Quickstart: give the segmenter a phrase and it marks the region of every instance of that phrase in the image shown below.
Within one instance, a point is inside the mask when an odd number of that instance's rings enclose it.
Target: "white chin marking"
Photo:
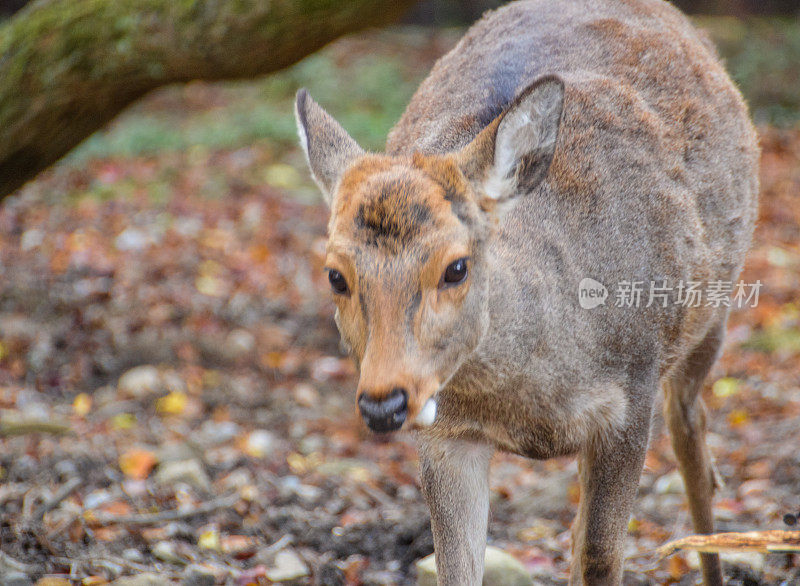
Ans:
[[[427,401],[417,416],[415,422],[422,426],[429,426],[433,424],[436,416],[437,404],[435,399],[432,398],[427,400]]]

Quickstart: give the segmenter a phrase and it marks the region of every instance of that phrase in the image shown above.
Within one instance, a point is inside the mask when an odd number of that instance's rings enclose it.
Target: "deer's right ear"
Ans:
[[[333,193],[342,174],[354,159],[364,154],[364,151],[336,120],[332,117],[310,97],[305,89],[300,89],[296,95],[295,112],[301,145],[305,153],[313,178],[322,191],[328,205],[332,203]]]

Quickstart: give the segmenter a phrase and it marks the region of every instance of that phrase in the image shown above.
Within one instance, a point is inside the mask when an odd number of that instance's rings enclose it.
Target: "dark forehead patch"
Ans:
[[[358,230],[366,232],[365,236],[368,242],[375,245],[383,244],[393,248],[410,244],[424,226],[432,222],[432,212],[428,205],[419,199],[419,194],[412,193],[413,187],[408,181],[392,180],[381,185],[376,194],[361,203],[355,217],[355,225]]]

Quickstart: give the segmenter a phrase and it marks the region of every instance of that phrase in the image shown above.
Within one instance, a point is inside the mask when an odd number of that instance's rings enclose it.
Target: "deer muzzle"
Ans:
[[[408,413],[408,393],[404,388],[395,388],[387,395],[378,399],[372,398],[368,393],[362,393],[358,400],[358,406],[362,417],[369,428],[377,433],[385,433],[398,430],[405,423]]]

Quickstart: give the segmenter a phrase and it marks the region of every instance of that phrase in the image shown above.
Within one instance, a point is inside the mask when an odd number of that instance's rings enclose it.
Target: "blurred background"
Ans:
[[[304,86],[365,148],[381,150],[387,133],[436,59],[453,46],[470,22],[500,2],[437,0],[415,4],[397,25],[350,34],[279,72],[245,81],[175,83],[152,91],[0,205],[0,584],[235,584],[414,584],[415,561],[433,552],[427,509],[419,493],[413,438],[404,434],[382,439],[365,432],[354,408],[355,368],[340,351],[322,263],[327,215],[297,145],[292,106],[295,90]],[[710,443],[725,484],[714,504],[719,530],[781,529],[800,513],[800,22],[800,2],[785,0],[676,1],[709,34],[750,105],[762,141],[762,205],[754,243],[742,279],[764,283],[758,307],[733,311],[725,350],[704,391],[710,413]],[[535,463],[504,454],[493,461],[490,541],[518,559],[537,584],[566,584],[570,526],[578,498],[575,462],[569,458]],[[626,584],[694,584],[699,575],[696,557],[680,554],[659,562],[652,551],[669,539],[691,533],[681,480],[659,417],[630,529]],[[788,584],[800,581],[797,555],[734,554],[723,557],[729,584]],[[13,25],[35,7],[23,1],[0,0],[0,49],[8,49]]]

